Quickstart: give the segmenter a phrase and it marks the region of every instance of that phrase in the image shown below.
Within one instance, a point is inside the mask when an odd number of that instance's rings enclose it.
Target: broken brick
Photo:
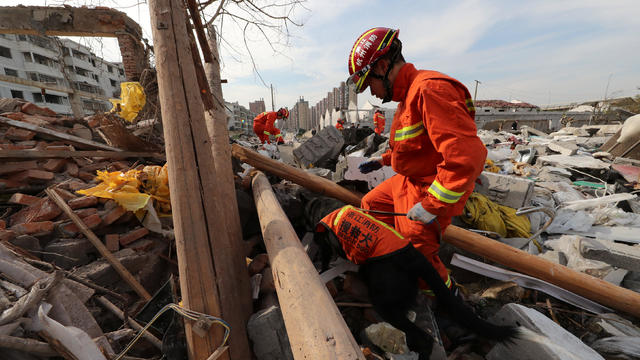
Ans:
[[[92,173],[87,172],[83,171],[79,171],[77,177],[85,181],[90,181],[94,180],[96,176]]]
[[[75,223],[71,222],[72,223],[65,223],[59,226],[59,231],[64,235],[70,236],[72,237],[76,235],[80,230]],[[82,219],[83,223],[90,229],[94,229],[101,224],[102,220],[98,214],[94,214],[89,216]]]
[[[103,162],[99,162],[91,164],[91,165],[84,166],[79,170],[86,172],[93,173],[97,170],[103,170],[107,168],[110,164],[110,162],[106,161],[101,161]]]
[[[35,132],[23,129],[22,129],[11,127],[5,133],[5,138],[11,140],[18,141],[31,140],[36,134]]]
[[[38,167],[37,161],[23,161],[21,162],[9,162],[0,164],[0,174],[4,174],[17,172],[24,171],[32,169],[37,169]]]
[[[12,176],[9,180],[18,181],[25,181],[31,183],[40,183],[50,181],[54,179],[54,173],[48,171],[38,170],[32,169],[34,170],[29,170],[23,171]]]
[[[108,225],[112,224],[113,223],[125,214],[127,211],[126,209],[120,206],[117,206],[107,212],[102,216],[103,222],[103,224]]]
[[[154,245],[153,241],[149,239],[142,239],[134,242],[130,244],[129,245],[128,247],[136,251],[137,252],[146,252],[152,249]]]
[[[41,200],[41,198],[25,194],[19,193],[14,193],[11,197],[8,202],[12,204],[24,205],[27,206],[32,205],[37,202]]]
[[[0,230],[0,241],[9,241],[15,238],[17,234],[14,231],[10,230]]]
[[[106,247],[109,251],[114,252],[119,251],[119,245],[120,247],[119,240],[119,234],[109,234],[105,236],[105,243]]]
[[[57,189],[56,187],[56,191],[65,202],[69,202],[69,201],[78,197],[74,194],[64,189],[58,187]]]
[[[99,211],[95,208],[91,207],[92,208],[86,208],[72,211],[75,214],[82,219],[91,215],[99,213],[97,212]],[[59,218],[62,220],[69,220],[69,217],[65,214],[61,214],[63,215]]]
[[[21,112],[14,112],[12,113],[5,113],[1,115],[4,116],[10,119],[20,121],[24,120],[25,114]]]
[[[67,162],[66,167],[66,173],[73,177],[77,177],[78,175],[79,169],[78,165],[74,162]]]
[[[74,191],[85,189],[91,187],[91,185],[79,180],[74,180],[76,181],[72,181],[66,184],[69,190]]]
[[[49,159],[43,166],[44,169],[51,172],[60,172],[65,166],[68,160],[64,159]]]
[[[20,224],[12,226],[9,230],[13,231],[19,235],[31,235],[35,236],[42,235],[46,235],[52,232],[54,228],[54,223],[50,221],[43,221],[41,222],[33,222]]]
[[[69,207],[72,209],[77,209],[90,207],[94,206],[98,204],[98,198],[93,196],[84,196],[82,197],[73,199],[68,202]]]
[[[128,245],[137,240],[142,238],[148,234],[149,230],[143,227],[139,228],[131,231],[125,235],[121,236],[119,240],[121,245],[124,246]]]
[[[58,207],[50,198],[42,198],[33,204],[17,212],[10,217],[11,223],[13,225],[21,224],[31,222],[38,222],[51,220],[60,215],[62,211]]]
[[[44,107],[40,107],[32,103],[26,103],[21,107],[21,111],[26,114],[33,115],[41,115],[55,117],[57,114],[52,110],[48,108]]]

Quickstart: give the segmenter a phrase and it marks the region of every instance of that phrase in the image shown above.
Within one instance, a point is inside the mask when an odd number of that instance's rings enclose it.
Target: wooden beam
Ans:
[[[45,128],[32,124],[15,120],[0,116],[0,124],[3,124],[14,127],[33,131],[39,134],[44,135],[81,147],[95,148],[110,151],[122,151],[122,150],[111,146],[64,133]]]
[[[224,268],[222,264],[240,257],[244,261],[244,253],[232,253],[233,248],[226,247],[229,231],[225,213],[233,211],[224,207],[225,199],[235,196],[235,191],[222,192],[219,181],[225,174],[219,174],[212,150],[212,141],[208,132],[185,20],[185,9],[182,1],[168,0],[153,0],[149,2],[158,76],[158,84],[169,173],[169,182],[172,194],[171,199],[182,298],[185,307],[196,311],[221,317],[231,323],[232,329],[230,348],[220,359],[249,359],[233,352],[234,343],[244,343],[244,352],[250,352],[246,332],[239,330],[247,325],[240,323],[247,315],[234,313],[232,308],[226,308],[224,304],[246,301],[237,296],[237,289],[233,289],[235,279],[248,275],[245,268],[238,272],[233,268]],[[186,320],[185,325],[189,359],[207,359],[222,342],[224,333],[221,327],[213,326],[203,338],[193,332],[193,323]]]
[[[516,270],[523,273],[546,281],[606,306],[640,317],[640,294],[583,273],[578,272],[530,254],[502,243],[452,225],[446,228],[443,239],[455,246]],[[330,196],[352,205],[359,206],[360,196],[328,180],[315,175],[309,174],[280,162],[270,159],[234,144],[233,153],[236,158],[253,166],[292,181],[309,189]]]
[[[54,201],[59,208],[66,214],[94,246],[98,251],[133,290],[142,298],[146,301],[150,300],[151,296],[144,288],[110,251],[106,247],[102,242],[84,223],[73,211],[57,192],[51,188],[45,189],[45,191],[49,198]]]
[[[252,180],[252,187],[263,236],[269,257],[277,293],[294,359],[324,360],[329,359],[365,359],[365,358],[317,271],[307,255],[289,220],[280,206],[268,180],[263,173],[258,172]]]
[[[198,11],[198,5],[195,0],[186,0],[187,6],[192,19],[195,30],[200,46],[202,50],[203,56],[205,62],[209,63],[213,61],[213,57],[204,30],[204,28],[200,14]]]
[[[303,170],[299,169],[269,158],[249,149],[243,147],[237,144],[232,144],[232,155],[239,160],[252,166],[258,169],[294,182],[314,192],[318,193],[338,199],[346,203],[360,207],[360,196],[344,188],[329,180],[309,173]]]
[[[136,158],[148,158],[165,159],[165,155],[161,153],[145,152],[117,151],[84,151],[62,150],[0,150],[0,159],[37,159],[60,158],[93,157],[113,159]]]
[[[546,281],[606,306],[640,317],[640,294],[628,289],[617,286],[605,281],[552,262],[475,233],[451,225],[446,228],[444,235],[444,240],[459,248],[484,257],[495,262],[517,270],[523,273]]]

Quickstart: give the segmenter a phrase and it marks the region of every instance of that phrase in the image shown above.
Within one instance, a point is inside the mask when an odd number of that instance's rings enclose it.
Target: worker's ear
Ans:
[[[381,59],[377,61],[374,67],[375,73],[382,75],[385,74],[390,64],[390,61],[387,59]]]

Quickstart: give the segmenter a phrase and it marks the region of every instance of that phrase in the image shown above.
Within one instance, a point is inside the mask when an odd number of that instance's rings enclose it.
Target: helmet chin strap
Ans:
[[[382,103],[386,103],[391,101],[393,97],[393,90],[392,85],[388,77],[398,56],[401,52],[402,45],[400,42],[397,49],[394,53],[390,60],[388,68],[384,76],[383,82],[385,89],[385,96],[382,101]]]

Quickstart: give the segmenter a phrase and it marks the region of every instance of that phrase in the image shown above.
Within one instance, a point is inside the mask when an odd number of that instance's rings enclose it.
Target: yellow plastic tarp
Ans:
[[[518,237],[527,238],[531,236],[530,228],[531,228],[529,219],[523,215],[519,216],[515,215],[516,210],[512,208],[494,203],[485,196],[474,192],[467,201],[463,215],[459,217],[466,223],[472,226],[476,229],[495,232],[506,238]]]
[[[166,164],[163,166],[146,166],[141,170],[130,170],[124,173],[119,171],[112,172],[102,171],[97,171],[97,179],[101,181],[97,186],[87,189],[77,191],[77,193],[88,196],[94,196],[103,198],[112,199],[128,211],[136,212],[145,207],[150,198],[156,200],[154,203],[156,210],[161,214],[170,214],[171,211],[167,169]]]
[[[121,88],[121,99],[109,99],[113,106],[110,112],[117,112],[119,116],[125,119],[126,121],[131,122],[136,118],[138,114],[143,108],[146,102],[146,98],[143,87],[141,86],[139,82],[123,82],[120,84]]]

